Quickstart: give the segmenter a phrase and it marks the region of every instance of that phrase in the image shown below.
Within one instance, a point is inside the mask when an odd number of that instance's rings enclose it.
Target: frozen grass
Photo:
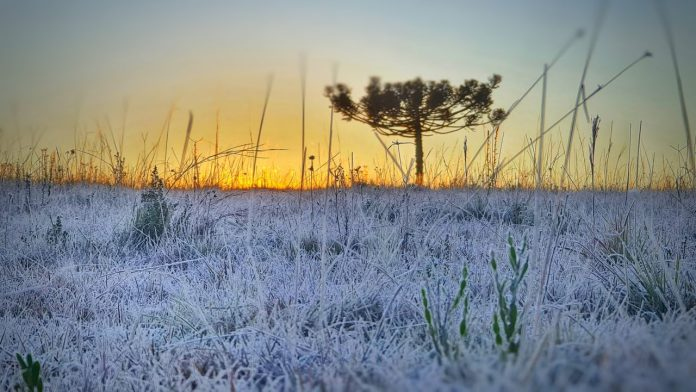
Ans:
[[[141,201],[140,191],[98,186],[57,186],[43,204],[36,193],[27,205],[24,186],[8,182],[0,185],[0,288],[0,389],[10,389],[22,380],[16,354],[30,354],[39,362],[47,390],[231,390],[267,389],[398,390],[689,390],[696,370],[696,195],[688,192],[595,193],[593,222],[591,192],[563,194],[504,191],[350,188],[306,193],[300,205],[297,192],[170,191],[171,215],[164,235],[148,243],[136,242],[133,227]],[[512,276],[507,262],[509,234],[517,245],[528,239],[529,271],[519,287],[521,339],[518,355],[500,355],[491,326],[499,301],[489,261],[494,254],[501,276]],[[468,300],[467,335],[459,336],[459,319],[441,323],[452,330],[438,332],[459,355],[439,361],[424,318],[421,289],[427,290],[430,312],[443,316],[458,294],[464,265],[468,271],[466,293]],[[538,302],[539,284],[547,273],[547,283]]]

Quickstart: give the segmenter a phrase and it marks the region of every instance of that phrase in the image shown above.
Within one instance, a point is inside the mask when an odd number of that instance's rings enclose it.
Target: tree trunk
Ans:
[[[423,162],[423,152],[422,137],[422,133],[420,125],[415,126],[415,140],[416,150],[415,154],[416,162],[416,185],[421,186],[423,185],[423,169],[424,171]]]

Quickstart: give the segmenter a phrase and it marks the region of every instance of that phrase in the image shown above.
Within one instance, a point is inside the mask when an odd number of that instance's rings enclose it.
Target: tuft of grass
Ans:
[[[491,216],[488,206],[488,200],[483,198],[479,195],[476,195],[464,206],[461,212],[460,216],[465,219],[490,220]]]
[[[428,333],[431,339],[434,349],[438,356],[438,362],[441,364],[443,359],[456,359],[461,354],[460,343],[468,341],[469,331],[468,323],[469,299],[467,290],[468,278],[468,268],[464,265],[457,293],[452,303],[441,318],[439,310],[433,314],[425,287],[421,289],[421,297],[422,301],[424,318],[428,327]],[[462,315],[458,323],[457,336],[453,336],[450,332],[449,322],[457,312]]]
[[[517,249],[513,241],[512,236],[508,236],[509,251],[508,260],[512,273],[511,277],[502,281],[499,276],[498,266],[494,256],[491,260],[490,264],[493,272],[498,301],[498,308],[493,317],[492,329],[496,345],[501,349],[501,355],[505,358],[510,354],[516,356],[520,349],[522,333],[520,318],[523,312],[519,310],[521,305],[518,299],[519,289],[528,269],[528,259],[525,255],[527,244],[525,239],[521,248]]]
[[[27,354],[26,358],[24,358],[17,352],[16,357],[21,369],[22,378],[25,384],[25,389],[31,392],[35,391],[39,392],[43,392],[43,381],[41,377],[41,366],[39,361],[34,361],[31,354]]]
[[[526,203],[519,201],[512,201],[506,211],[503,212],[501,217],[503,222],[508,224],[523,225],[534,225],[534,220],[533,211],[530,210]]]
[[[692,280],[683,278],[689,273],[683,270],[682,259],[678,254],[666,258],[653,243],[645,226],[635,227],[627,217],[614,225],[616,230],[601,241],[597,240],[597,252],[595,257],[598,264],[594,272],[607,290],[613,293],[619,303],[624,303],[629,314],[639,315],[648,320],[661,319],[668,313],[679,310],[686,312],[696,306],[696,297]]]

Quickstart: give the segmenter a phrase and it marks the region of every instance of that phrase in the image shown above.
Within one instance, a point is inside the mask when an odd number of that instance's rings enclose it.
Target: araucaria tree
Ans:
[[[346,120],[354,120],[367,124],[380,134],[387,136],[400,136],[415,139],[416,183],[422,186],[424,169],[423,158],[423,135],[451,133],[463,129],[486,124],[496,125],[505,118],[506,112],[501,109],[492,109],[492,91],[499,86],[502,78],[498,75],[493,75],[486,84],[472,79],[459,86],[452,86],[448,80],[424,82],[419,78],[404,82],[383,84],[378,77],[372,77],[366,89],[366,95],[356,102],[352,98],[350,88],[343,84],[326,87],[326,95],[330,100],[335,111],[342,114]]]

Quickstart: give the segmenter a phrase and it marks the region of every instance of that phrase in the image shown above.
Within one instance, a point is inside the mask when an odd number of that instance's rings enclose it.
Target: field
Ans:
[[[364,186],[300,192],[134,189],[94,185],[66,185],[43,189],[33,184],[7,181],[0,192],[0,282],[0,389],[10,389],[22,382],[16,354],[31,354],[39,363],[47,390],[245,390],[268,389],[307,390],[690,390],[696,373],[696,195],[692,192],[582,192],[564,193],[474,189],[462,190],[393,189]],[[495,313],[500,341],[496,342]]]

